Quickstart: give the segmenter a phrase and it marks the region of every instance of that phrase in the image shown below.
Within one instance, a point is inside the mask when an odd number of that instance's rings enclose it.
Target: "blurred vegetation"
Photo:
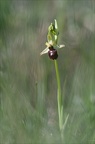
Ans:
[[[64,140],[63,144],[95,144],[95,75],[95,0],[50,0],[46,1],[42,0],[18,0],[20,1],[12,0],[0,0],[0,144],[17,144],[21,143],[26,144],[32,143],[31,144],[55,144],[61,143],[60,138],[60,134],[58,124],[57,101],[57,87],[55,75],[54,65],[53,61],[49,59],[47,55],[41,56],[40,58],[40,53],[45,47],[46,37],[47,33],[47,29],[51,22],[56,18],[58,22],[59,27],[60,35],[59,43],[65,44],[65,48],[59,51],[59,56],[58,60],[60,72],[62,87],[62,95],[64,98],[64,120],[69,112],[69,119],[66,127],[64,133]]]

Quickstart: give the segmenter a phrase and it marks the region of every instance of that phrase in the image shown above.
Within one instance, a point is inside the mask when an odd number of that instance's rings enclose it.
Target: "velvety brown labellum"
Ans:
[[[53,46],[49,47],[49,49],[48,54],[51,60],[52,58],[53,60],[58,58],[58,54],[56,49],[52,48],[54,47]]]

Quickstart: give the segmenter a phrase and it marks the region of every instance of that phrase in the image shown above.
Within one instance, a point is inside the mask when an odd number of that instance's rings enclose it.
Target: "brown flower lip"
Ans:
[[[50,59],[54,60],[58,58],[58,54],[56,49],[52,48],[54,47],[53,46],[49,47],[48,55]]]

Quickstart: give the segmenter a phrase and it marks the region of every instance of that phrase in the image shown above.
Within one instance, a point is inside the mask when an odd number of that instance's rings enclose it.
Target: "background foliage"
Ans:
[[[60,139],[60,135],[58,125],[57,100],[56,96],[57,92],[57,87],[55,75],[54,65],[53,61],[49,59],[47,55],[40,57],[40,53],[45,47],[46,37],[47,33],[47,29],[51,22],[56,18],[58,22],[59,27],[60,35],[59,43],[65,44],[65,48],[59,51],[59,56],[58,60],[61,78],[62,88],[62,95],[64,98],[64,120],[69,112],[69,119],[66,128],[64,132],[64,144],[95,144],[95,75],[95,0],[32,0],[18,0],[20,1],[12,0],[0,0],[0,144],[17,144],[21,143],[30,144],[28,143],[37,144],[35,143],[42,144],[55,144],[61,143]]]

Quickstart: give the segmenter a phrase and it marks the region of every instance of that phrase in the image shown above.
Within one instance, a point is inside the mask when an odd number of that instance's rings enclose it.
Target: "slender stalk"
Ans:
[[[61,134],[62,139],[63,141],[63,108],[62,101],[61,88],[60,79],[58,65],[57,60],[54,60],[55,66],[56,75],[57,81],[58,90],[57,94],[58,108],[59,124],[59,126]]]

